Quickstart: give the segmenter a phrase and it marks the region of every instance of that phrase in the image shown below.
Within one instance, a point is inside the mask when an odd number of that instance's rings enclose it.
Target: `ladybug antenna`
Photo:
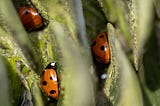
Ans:
[[[45,69],[52,69],[56,70],[57,68],[56,62],[52,62],[48,64]]]

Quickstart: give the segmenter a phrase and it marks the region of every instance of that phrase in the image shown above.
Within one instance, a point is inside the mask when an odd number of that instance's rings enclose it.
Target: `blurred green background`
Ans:
[[[0,80],[0,105],[7,106],[55,106],[130,106],[160,106],[160,76],[159,78],[160,70],[160,0],[118,0],[120,1],[112,0],[0,0]],[[40,87],[40,76],[46,65],[52,61],[56,61],[58,65],[58,76],[60,79],[60,95],[58,102],[54,102],[46,96]],[[90,48],[92,41],[100,32],[107,32],[111,56],[110,63],[106,65],[97,63],[93,58]],[[35,31],[26,31],[19,18],[17,13],[21,6],[28,6],[36,9],[43,19],[43,28]],[[106,75],[106,79],[101,79],[101,75]]]

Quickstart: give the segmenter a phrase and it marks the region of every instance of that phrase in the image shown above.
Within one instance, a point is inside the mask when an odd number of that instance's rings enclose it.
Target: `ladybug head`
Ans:
[[[45,69],[52,69],[56,70],[57,68],[56,62],[52,62],[48,64]]]

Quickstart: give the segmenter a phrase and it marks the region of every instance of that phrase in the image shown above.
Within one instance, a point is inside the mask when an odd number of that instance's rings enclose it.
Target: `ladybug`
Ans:
[[[59,96],[59,84],[56,70],[57,68],[56,64],[54,61],[53,63],[49,63],[45,69],[42,73],[41,79],[40,83],[41,87],[43,90],[49,97],[54,99],[57,100]]]
[[[108,42],[107,36],[105,32],[98,34],[95,39],[94,39],[92,44],[91,47],[93,55],[95,58],[99,63],[108,64],[110,61],[110,50]]]
[[[18,12],[20,18],[24,27],[28,30],[33,30],[38,28],[42,26],[42,18],[38,12],[33,8],[29,7],[21,7]]]

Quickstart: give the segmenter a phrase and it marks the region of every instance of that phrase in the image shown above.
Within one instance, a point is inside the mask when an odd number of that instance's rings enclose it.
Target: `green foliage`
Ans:
[[[115,106],[119,105],[126,106],[141,106],[160,105],[159,99],[160,89],[159,65],[160,61],[160,36],[159,38],[160,24],[159,20],[160,18],[160,2],[157,0],[119,0],[121,1],[113,0],[1,0],[0,3],[0,66],[0,101],[1,105],[9,106],[11,105],[15,106],[19,105],[32,106],[32,105],[39,106],[47,105],[70,106]],[[47,99],[48,98],[40,88],[40,77],[41,73],[47,64],[54,61],[56,61],[58,65],[58,76],[60,80],[60,96],[57,103]],[[97,64],[92,58],[90,47],[92,40],[100,32],[107,32],[111,55],[111,62],[107,65]],[[44,25],[42,29],[34,31],[26,31],[22,25],[16,11],[22,6],[30,6],[36,9],[40,13],[43,18]],[[107,78],[105,80],[99,79],[99,74],[107,74]]]

